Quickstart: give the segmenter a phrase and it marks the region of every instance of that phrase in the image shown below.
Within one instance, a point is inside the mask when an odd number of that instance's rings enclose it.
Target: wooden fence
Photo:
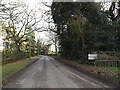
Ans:
[[[11,56],[7,57],[4,53],[2,56],[2,64],[5,64],[17,61],[28,57],[29,56],[23,53],[17,53],[15,54],[11,54]]]
[[[94,65],[97,66],[112,67],[119,67],[120,65],[120,60],[95,60]]]

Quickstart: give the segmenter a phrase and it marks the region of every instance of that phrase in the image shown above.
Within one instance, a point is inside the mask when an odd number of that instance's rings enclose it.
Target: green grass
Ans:
[[[119,68],[117,67],[108,67],[107,69],[114,72],[119,72]]]
[[[99,68],[104,69],[108,71],[111,71],[116,73],[119,72],[119,68],[117,67],[109,67],[97,66],[90,65],[90,67]]]
[[[35,55],[37,56],[32,56],[35,57],[40,57],[40,55]]]
[[[2,80],[7,80],[5,79],[18,71],[22,69],[33,61],[29,60],[28,60],[23,62],[22,63],[9,66],[7,65],[3,65],[2,68]]]
[[[48,52],[48,54],[57,54],[54,52]]]

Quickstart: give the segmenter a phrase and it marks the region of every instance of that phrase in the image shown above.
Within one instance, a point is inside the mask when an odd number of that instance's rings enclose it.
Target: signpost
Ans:
[[[96,54],[88,54],[88,60],[97,60],[98,59],[98,55]]]
[[[96,54],[88,54],[88,56],[89,64],[93,64],[91,65],[97,66],[95,64],[95,60],[99,59],[98,58],[98,55]]]

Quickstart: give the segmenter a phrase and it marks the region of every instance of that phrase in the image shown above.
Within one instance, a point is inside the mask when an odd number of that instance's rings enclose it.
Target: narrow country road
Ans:
[[[106,87],[108,88],[110,87],[106,85],[101,82],[94,79],[90,78],[87,76],[71,68],[66,66],[58,61],[48,56],[42,56],[39,60],[34,63],[22,73],[15,78],[15,79],[8,83],[6,87],[9,88],[102,88]]]

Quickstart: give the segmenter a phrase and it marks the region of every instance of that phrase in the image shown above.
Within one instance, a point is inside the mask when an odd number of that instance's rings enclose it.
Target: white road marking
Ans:
[[[74,73],[70,72],[71,74],[82,80],[90,83],[98,87],[102,87],[101,86],[89,81],[81,77]]]

